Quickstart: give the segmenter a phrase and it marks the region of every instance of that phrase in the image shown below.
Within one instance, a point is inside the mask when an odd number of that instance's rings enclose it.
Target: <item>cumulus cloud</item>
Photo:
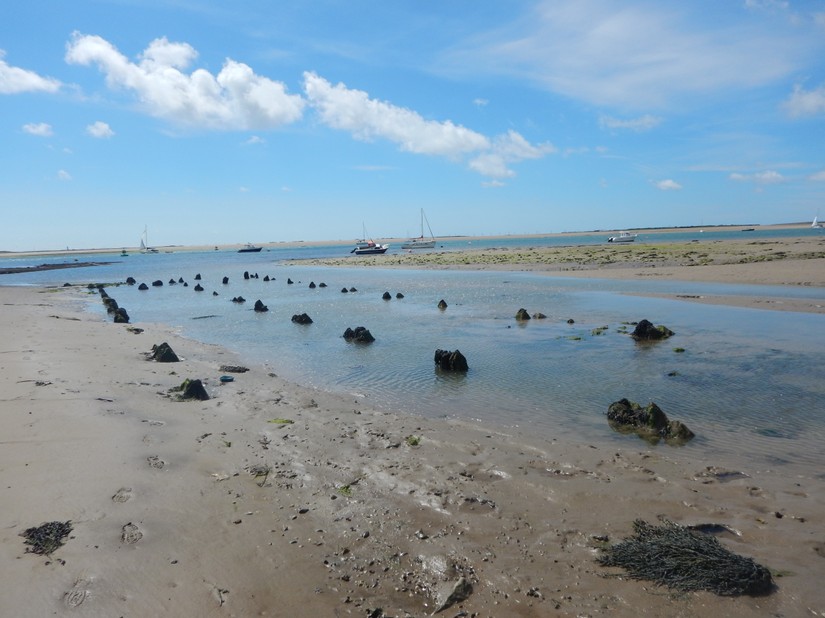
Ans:
[[[8,65],[5,61],[5,51],[0,48],[0,94],[17,94],[25,92],[55,92],[60,89],[61,83],[53,78],[43,77],[32,71]]]
[[[613,130],[629,130],[637,132],[641,132],[650,130],[660,125],[663,120],[659,117],[648,115],[644,115],[640,117],[632,119],[619,119],[608,116],[600,116],[599,123],[601,127]]]
[[[785,177],[781,174],[773,170],[766,170],[766,171],[750,174],[732,173],[729,175],[729,179],[739,182],[751,182],[759,185],[778,184],[786,181]]]
[[[67,171],[60,169],[57,174],[57,178],[62,181],[72,181],[72,177]]]
[[[814,181],[821,182],[825,182],[825,170],[824,170],[817,172],[809,176],[809,180]]]
[[[681,184],[671,179],[665,179],[654,182],[654,185],[659,189],[663,191],[681,190],[683,188]]]
[[[577,0],[573,2],[540,0],[532,4],[532,12],[497,30],[453,46],[439,61],[439,68],[456,73],[474,71],[495,72],[528,80],[550,91],[593,104],[635,109],[659,108],[688,96],[698,97],[713,93],[764,86],[785,78],[799,69],[799,62],[811,58],[810,52],[816,41],[810,32],[802,32],[770,16],[742,19],[734,13],[709,21],[701,3],[674,3],[598,0]]]
[[[29,123],[22,126],[23,131],[29,134],[41,137],[49,137],[53,135],[53,131],[51,125],[44,123]]]
[[[198,128],[247,130],[272,128],[297,121],[301,118],[305,102],[301,96],[288,94],[284,84],[255,74],[248,65],[227,58],[220,72],[216,76],[203,69],[187,70],[197,57],[197,51],[186,43],[169,42],[165,37],[153,41],[140,55],[137,62],[132,62],[102,37],[75,33],[67,46],[65,61],[71,64],[96,65],[105,76],[107,85],[114,89],[122,89],[134,94],[149,114],[179,125]]]
[[[427,155],[442,156],[455,161],[470,156],[469,167],[483,175],[498,178],[512,177],[514,173],[507,165],[523,160],[539,158],[556,150],[551,144],[532,145],[523,136],[512,130],[493,139],[450,121],[427,120],[416,112],[387,102],[371,99],[365,91],[347,88],[344,84],[333,85],[325,79],[312,72],[305,72],[304,77],[304,88],[306,96],[324,124],[333,128],[348,131],[357,139],[368,141],[379,138],[394,142],[404,151]]]
[[[792,93],[784,104],[785,108],[791,116],[797,117],[806,116],[813,116],[821,114],[825,114],[825,84],[819,85],[819,87],[809,91],[805,91],[800,85],[796,85]]]
[[[376,138],[384,138],[396,143],[404,150],[413,153],[456,157],[469,152],[489,148],[489,141],[485,136],[449,121],[442,122],[427,120],[414,111],[370,98],[366,92],[348,88],[343,84],[333,85],[325,79],[307,71],[304,75],[304,90],[310,102],[318,113],[323,123],[333,128],[346,130],[359,140],[370,141]]]
[[[102,139],[109,138],[115,135],[115,133],[107,123],[100,121],[96,121],[96,122],[86,127],[86,133],[93,137]]]
[[[255,135],[253,135],[246,140],[245,144],[250,146],[255,145],[261,145],[266,143],[264,139],[259,136]]]

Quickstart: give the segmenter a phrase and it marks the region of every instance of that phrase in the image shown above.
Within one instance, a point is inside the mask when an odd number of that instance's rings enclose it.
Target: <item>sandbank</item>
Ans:
[[[492,270],[539,273],[554,276],[624,280],[663,280],[777,286],[823,288],[823,294],[811,299],[793,298],[768,290],[758,295],[702,295],[672,294],[673,298],[690,301],[789,311],[825,313],[825,234],[817,237],[792,237],[767,240],[740,239],[684,242],[652,243],[639,242],[620,245],[597,245],[550,247],[529,246],[516,248],[505,247],[479,250],[410,252],[406,253],[326,259],[300,260],[305,264],[394,268]]]
[[[283,381],[270,366],[253,366],[221,385],[221,365],[244,365],[244,360],[225,350],[181,338],[158,324],[114,324],[82,309],[89,296],[78,288],[43,289],[0,288],[2,414],[0,559],[5,566],[1,616],[424,616],[438,608],[439,591],[463,577],[473,585],[470,596],[437,614],[445,616],[575,616],[818,615],[825,612],[825,591],[820,584],[825,546],[825,484],[820,476],[789,477],[773,470],[725,467],[725,462],[693,460],[677,447],[651,446],[630,435],[619,449],[589,442],[586,435],[537,436],[514,428],[483,426],[470,420],[433,420],[373,409],[359,397],[324,393]],[[676,594],[596,565],[599,543],[629,537],[635,518],[654,523],[661,516],[681,524],[718,523],[738,532],[721,540],[727,547],[773,569],[777,589],[767,597],[719,597],[707,592]],[[49,557],[27,553],[20,532],[45,522],[71,520],[74,530],[66,544]],[[203,379],[212,399],[179,403],[168,394],[187,377]],[[169,365],[145,360],[143,354],[165,340],[183,360]]]

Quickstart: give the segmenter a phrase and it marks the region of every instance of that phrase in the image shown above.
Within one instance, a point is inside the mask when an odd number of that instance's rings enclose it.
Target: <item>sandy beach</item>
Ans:
[[[82,310],[89,295],[81,288],[0,288],[3,444],[0,455],[3,495],[0,547],[6,593],[0,596],[0,616],[425,616],[437,611],[439,616],[796,616],[825,614],[825,593],[820,584],[825,548],[825,483],[819,475],[791,477],[771,469],[731,468],[721,461],[695,461],[673,446],[650,447],[633,435],[619,448],[606,448],[577,435],[537,436],[525,431],[372,410],[355,396],[327,394],[285,381],[269,367],[251,365],[226,350],[183,339],[159,324],[114,324]],[[655,525],[662,517],[682,525],[718,524],[728,531],[719,538],[727,548],[770,568],[777,587],[768,595],[725,597],[706,592],[676,593],[596,563],[601,547],[630,536],[637,517]],[[823,241],[789,243],[775,259],[745,262],[720,247],[713,262],[689,267],[659,255],[655,267],[639,262],[638,247],[616,251],[626,266],[596,265],[605,248],[580,248],[594,253],[585,264],[567,255],[563,264],[544,261],[536,252],[393,256],[399,262],[369,261],[381,266],[457,268],[525,268],[586,276],[671,276],[686,280],[695,272],[709,280],[753,278],[756,282],[823,286]],[[49,521],[72,521],[73,532],[52,556],[27,553],[21,532]],[[178,402],[170,391],[186,379],[203,379],[210,400]],[[146,352],[166,341],[182,359],[178,364],[147,361]],[[250,369],[221,384],[229,365]],[[752,255],[777,248],[736,246]],[[446,600],[455,589],[466,599]]]

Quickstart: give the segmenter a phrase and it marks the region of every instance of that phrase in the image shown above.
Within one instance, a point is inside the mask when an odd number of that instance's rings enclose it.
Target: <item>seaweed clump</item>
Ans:
[[[734,553],[725,548],[713,536],[686,528],[665,519],[662,526],[655,526],[638,519],[633,524],[635,536],[607,548],[597,560],[601,566],[624,568],[632,579],[645,580],[683,592],[703,590],[726,596],[767,594],[773,590],[774,584],[769,570],[751,559]]]
[[[37,527],[28,528],[22,535],[25,539],[25,544],[31,546],[26,548],[26,552],[41,555],[50,555],[64,544],[64,540],[71,532],[73,528],[70,521],[62,522],[54,521],[45,523]]]

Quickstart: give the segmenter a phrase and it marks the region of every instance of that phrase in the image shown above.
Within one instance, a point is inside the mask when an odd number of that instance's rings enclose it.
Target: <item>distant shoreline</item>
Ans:
[[[626,229],[638,232],[653,233],[676,233],[698,229],[709,232],[728,230],[736,228],[766,230],[793,229],[806,229],[811,226],[808,222],[764,225],[752,224],[738,224],[705,226],[701,225],[659,228],[635,227]],[[621,230],[598,229],[596,230],[530,234],[474,235],[454,235],[437,237],[442,241],[460,240],[473,241],[507,239],[561,238],[568,237],[572,238],[597,234],[615,234]],[[123,251],[130,253],[140,253],[140,247],[120,247],[73,249],[49,249],[14,251],[0,251],[0,260],[7,258],[42,256],[54,256],[86,254],[119,254]],[[355,239],[338,239],[336,240],[320,240],[306,241],[302,240],[262,242],[253,243],[266,249],[300,247],[317,247],[353,244]],[[218,245],[167,245],[154,247],[160,252],[205,251],[232,251],[245,247],[247,243],[230,243]],[[376,236],[376,240],[396,245],[407,240],[407,237],[391,238]]]

